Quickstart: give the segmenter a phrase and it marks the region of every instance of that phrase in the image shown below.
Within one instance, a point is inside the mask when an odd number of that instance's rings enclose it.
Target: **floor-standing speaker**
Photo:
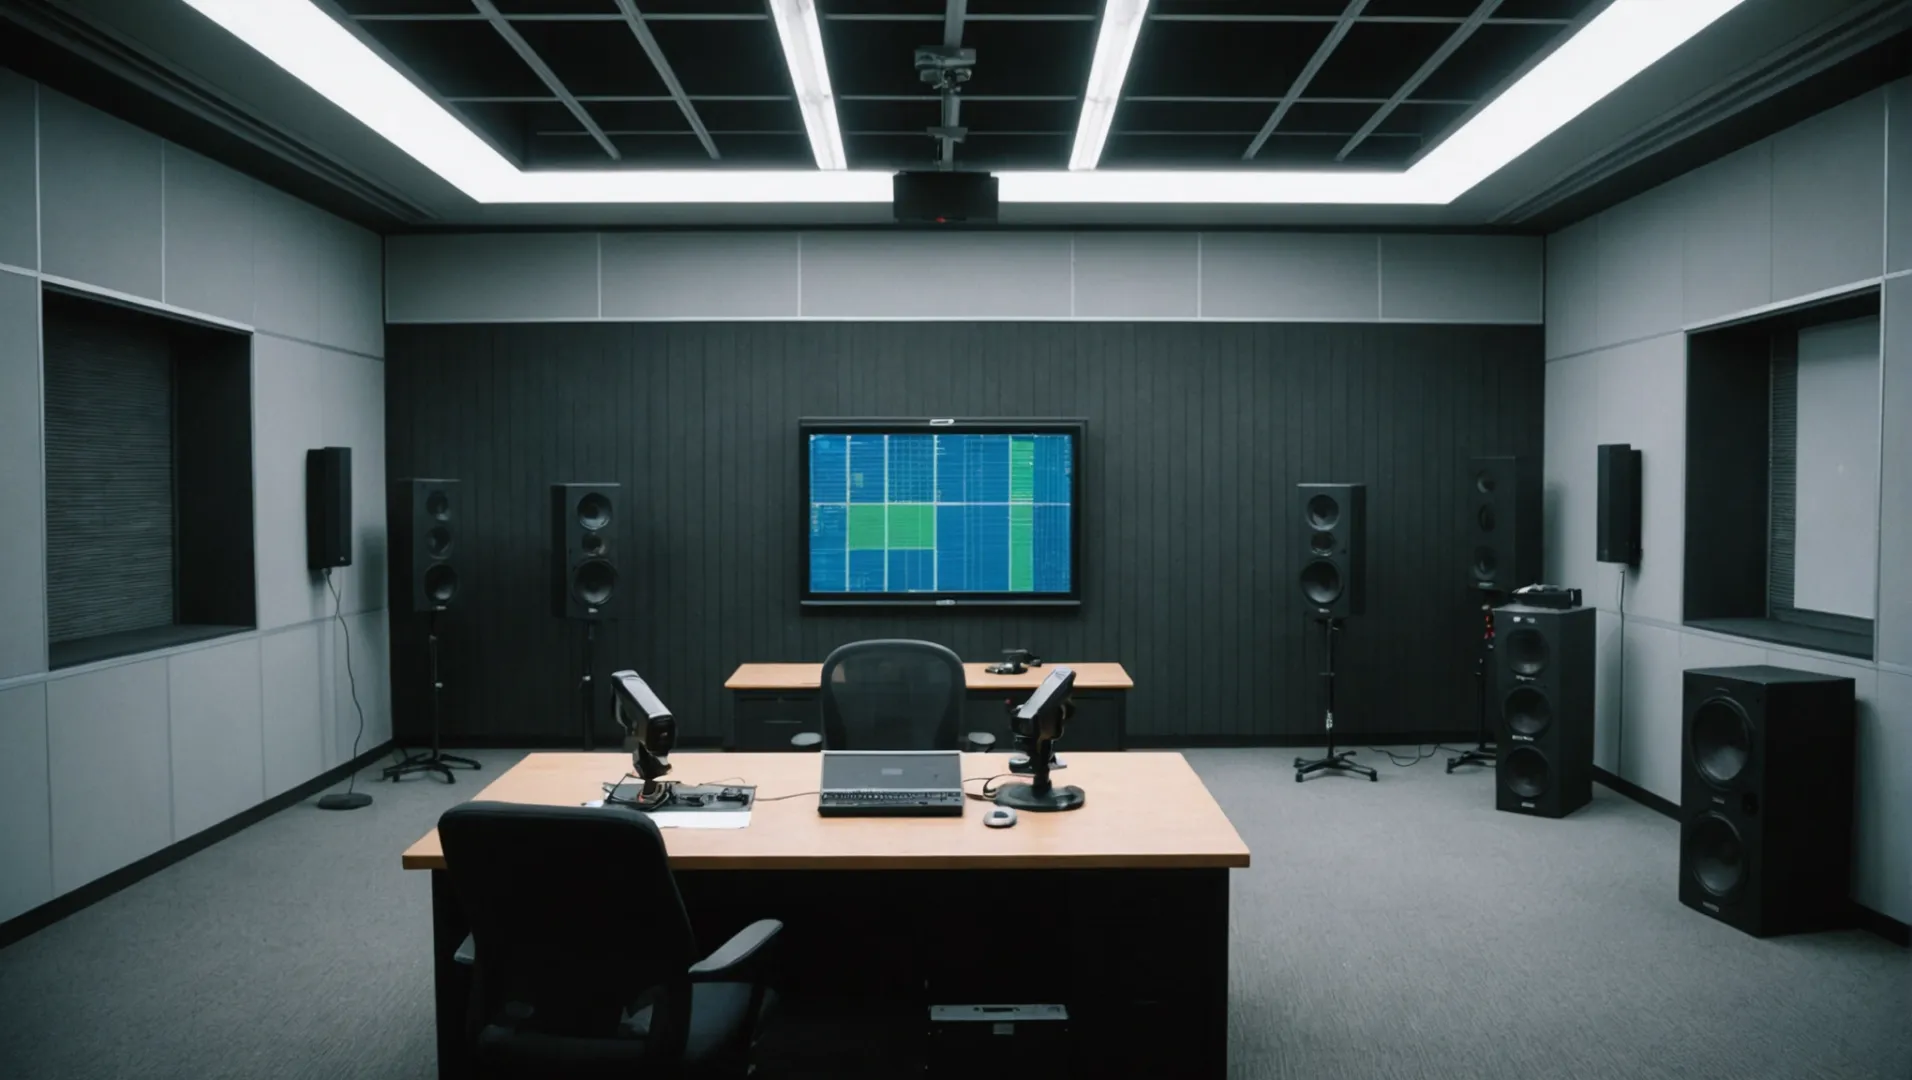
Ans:
[[[1488,456],[1472,458],[1468,473],[1467,506],[1471,581],[1476,588],[1505,593],[1540,580],[1542,485],[1539,459],[1531,456]]]
[[[351,565],[352,555],[351,452],[349,447],[327,447],[307,450],[306,462],[306,511],[308,567],[314,570],[324,570]]]
[[[450,479],[413,478],[395,481],[389,489],[388,526],[392,539],[391,561],[396,575],[403,575],[392,592],[395,603],[401,595],[409,598],[410,610],[420,612],[445,611],[458,601],[460,581],[455,565],[458,556],[459,502],[459,481]]]
[[[1350,483],[1299,483],[1295,511],[1303,542],[1303,554],[1299,582],[1304,608],[1316,616],[1336,619],[1363,613],[1365,602],[1365,485]]]
[[[594,621],[613,617],[618,600],[617,505],[620,485],[614,483],[562,483],[552,485],[553,531],[553,613],[562,618]]]
[[[1593,763],[1594,663],[1595,610],[1591,608],[1553,609],[1514,604],[1496,609],[1497,652],[1496,681],[1498,707],[1496,779],[1496,806],[1502,811],[1562,818],[1590,801]]]
[[[1855,756],[1855,684],[1853,679],[1766,666],[1686,670],[1685,674],[1680,895],[1681,902],[1757,937],[1849,926]]]

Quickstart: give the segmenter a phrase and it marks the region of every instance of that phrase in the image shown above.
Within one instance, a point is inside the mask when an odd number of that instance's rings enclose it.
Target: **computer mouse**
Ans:
[[[997,806],[987,812],[983,820],[986,826],[994,828],[1006,828],[1015,825],[1017,820],[1017,812],[1012,808]]]

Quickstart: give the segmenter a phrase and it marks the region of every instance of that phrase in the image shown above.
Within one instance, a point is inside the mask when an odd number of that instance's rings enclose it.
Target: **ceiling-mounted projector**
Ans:
[[[998,179],[984,172],[942,171],[903,171],[895,174],[893,189],[893,213],[897,222],[935,224],[993,222],[998,218]]]

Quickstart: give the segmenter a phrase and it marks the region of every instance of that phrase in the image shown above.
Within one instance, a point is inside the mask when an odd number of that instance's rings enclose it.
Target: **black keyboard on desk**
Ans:
[[[826,792],[820,796],[819,813],[824,816],[960,816],[963,812],[964,797],[961,792],[936,792],[869,790]]]

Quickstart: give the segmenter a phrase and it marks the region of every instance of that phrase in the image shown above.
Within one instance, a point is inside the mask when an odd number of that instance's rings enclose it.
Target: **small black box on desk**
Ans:
[[[1068,1013],[1064,1006],[1057,1004],[981,1005],[930,1005],[928,1071],[930,1077],[962,1077],[967,1080],[1005,1070],[1052,1078],[1068,1077]]]

